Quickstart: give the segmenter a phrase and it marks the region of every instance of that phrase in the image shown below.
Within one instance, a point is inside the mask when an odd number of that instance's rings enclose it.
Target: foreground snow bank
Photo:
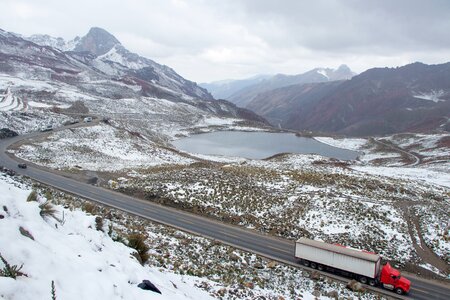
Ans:
[[[51,281],[55,283],[56,295],[58,299],[193,299],[212,299],[206,292],[193,288],[196,278],[161,272],[155,268],[143,267],[131,255],[133,250],[118,242],[114,242],[105,232],[96,230],[95,217],[86,215],[83,211],[72,211],[56,206],[56,216],[60,219],[64,218],[63,223],[51,217],[41,218],[40,213],[39,202],[27,202],[26,200],[31,191],[29,186],[16,184],[6,177],[0,177],[0,214],[4,217],[0,219],[0,252],[10,265],[24,265],[21,271],[28,275],[14,279],[0,276],[0,298],[11,299],[51,299]],[[144,279],[148,279],[158,287],[162,295],[140,289],[136,286]],[[34,240],[21,234],[20,227],[30,233]],[[5,266],[0,262],[0,270]]]

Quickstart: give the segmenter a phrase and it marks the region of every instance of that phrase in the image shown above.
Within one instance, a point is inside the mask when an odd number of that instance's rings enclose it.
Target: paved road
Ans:
[[[294,257],[294,242],[270,236],[254,231],[226,224],[207,218],[131,197],[106,189],[79,182],[73,179],[34,167],[30,164],[27,169],[18,169],[16,160],[5,153],[8,146],[23,139],[30,138],[40,135],[42,133],[33,133],[27,135],[0,140],[0,164],[19,173],[56,188],[111,207],[186,231],[221,241],[227,244],[297,267],[304,267],[298,265]],[[382,289],[374,288],[374,291],[394,297],[404,299],[450,299],[450,287],[440,284],[423,280],[418,278],[411,278],[412,288],[408,297],[398,297],[394,294]],[[349,280],[333,274],[323,273],[330,277],[344,281]]]

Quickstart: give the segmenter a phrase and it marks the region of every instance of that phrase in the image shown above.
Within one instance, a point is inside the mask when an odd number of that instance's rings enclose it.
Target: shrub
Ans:
[[[57,220],[59,219],[56,216],[57,211],[52,204],[48,201],[45,202],[39,205],[40,210],[41,208],[40,213],[41,217],[45,218],[46,217],[52,217]]]
[[[56,300],[57,299],[56,296],[56,290],[54,281],[52,280],[51,284],[51,288],[52,300]]]
[[[32,191],[27,198],[27,202],[37,201],[37,192],[34,190],[32,190]]]
[[[103,218],[99,216],[96,216],[95,220],[96,226],[96,230],[101,231],[103,231],[104,222],[103,224]]]
[[[96,210],[96,206],[93,204],[88,202],[86,203],[82,206],[82,210],[86,212],[86,213],[93,214],[94,214],[95,210]]]
[[[137,233],[133,233],[128,236],[128,246],[136,250],[137,252],[137,259],[143,264],[147,262],[149,258],[149,254],[147,253],[149,249],[149,247],[145,244],[146,238],[143,234]]]
[[[3,277],[9,277],[15,279],[19,276],[27,276],[25,273],[21,272],[21,270],[23,266],[23,263],[20,267],[16,265],[12,265],[12,267],[1,254],[0,252],[0,259],[5,266],[0,271],[0,276]]]

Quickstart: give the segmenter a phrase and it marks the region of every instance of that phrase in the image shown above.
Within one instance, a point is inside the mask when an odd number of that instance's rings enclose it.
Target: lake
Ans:
[[[318,154],[323,156],[345,160],[355,160],[359,154],[358,152],[334,147],[317,141],[311,138],[299,137],[291,133],[248,132],[236,131],[221,131],[194,135],[171,142],[177,149],[191,153],[249,158],[250,159],[263,159],[281,153]]]

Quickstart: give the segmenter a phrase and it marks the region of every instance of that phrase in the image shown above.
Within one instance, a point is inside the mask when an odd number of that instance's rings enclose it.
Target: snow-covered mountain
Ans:
[[[232,118],[243,121],[255,121],[265,123],[264,119],[245,109],[241,109],[226,101],[215,101],[209,93],[195,83],[182,77],[172,69],[129,51],[111,34],[101,28],[92,28],[87,35],[68,42],[44,35],[35,35],[26,39],[17,34],[7,32],[0,29],[0,96],[0,110],[6,113],[0,119],[0,125],[22,132],[40,123],[60,123],[75,114],[87,114],[114,119],[122,123],[130,129],[154,136],[160,134],[162,128],[188,128],[200,123],[209,118]],[[34,117],[24,118],[22,112],[32,113]],[[45,114],[34,114],[35,112],[45,110]]]
[[[233,93],[229,93],[223,98],[230,101],[240,107],[246,107],[258,94],[279,88],[297,84],[335,81],[340,80],[346,80],[351,78],[356,74],[351,71],[349,67],[345,65],[342,65],[336,69],[328,68],[316,68],[305,73],[294,75],[277,74],[257,81],[244,81],[242,87],[236,90],[233,90]],[[238,81],[235,83],[239,86],[243,81]],[[214,94],[215,89],[213,85],[212,93]],[[232,82],[226,84],[230,85],[235,84]],[[208,87],[207,85],[203,85],[203,87]]]
[[[127,50],[112,34],[101,28],[93,27],[89,31],[84,37],[77,37],[70,41],[66,41],[61,38],[55,38],[48,35],[34,35],[23,38],[42,46],[47,46],[64,52],[69,51],[74,52],[68,55],[76,55],[81,56],[86,63],[100,70],[107,75],[114,76],[135,76],[139,79],[152,82],[152,83],[192,97],[212,100],[212,96],[206,91],[193,82],[185,79],[179,75],[172,69],[164,65],[159,64],[150,59],[138,55]]]
[[[53,37],[49,35],[43,34],[35,34],[28,37],[21,36],[19,35],[21,37],[25,39],[35,43],[42,46],[46,46],[54,48],[63,51],[69,51],[73,50],[75,46],[79,41],[80,38],[78,37],[70,41],[65,41],[63,38],[59,37]]]

